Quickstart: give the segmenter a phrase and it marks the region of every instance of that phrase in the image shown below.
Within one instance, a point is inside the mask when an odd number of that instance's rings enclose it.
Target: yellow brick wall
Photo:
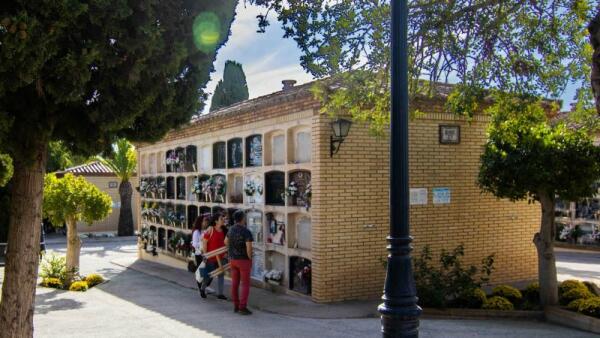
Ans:
[[[428,205],[412,205],[410,213],[411,233],[414,238],[414,255],[418,255],[425,244],[429,245],[437,259],[440,249],[450,250],[463,243],[465,249],[464,263],[480,266],[481,259],[495,252],[495,269],[490,283],[504,283],[537,279],[537,260],[532,238],[539,225],[540,217],[540,205],[525,202],[513,203],[481,192],[476,182],[487,122],[485,117],[477,116],[471,124],[456,120],[451,114],[431,113],[410,123],[409,131],[410,167],[410,188],[428,188]],[[316,116],[313,128],[313,143],[317,145],[313,150],[313,300],[324,302],[380,297],[382,293],[385,273],[381,260],[386,254],[386,238],[389,228],[388,195],[389,163],[388,138],[376,138],[370,135],[366,126],[354,122],[348,137],[337,154],[330,158],[329,151],[330,124],[327,117]],[[459,145],[440,145],[438,139],[438,125],[451,123],[461,125],[461,141]],[[451,204],[432,205],[432,190],[435,186],[451,188]],[[429,103],[419,109],[430,112],[443,111],[440,104]]]

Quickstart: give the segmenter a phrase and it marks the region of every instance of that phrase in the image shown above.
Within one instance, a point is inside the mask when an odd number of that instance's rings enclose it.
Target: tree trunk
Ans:
[[[65,286],[69,287],[74,278],[79,271],[79,260],[80,254],[81,242],[79,238],[77,228],[77,224],[76,220],[72,219],[68,219],[66,222],[67,230],[67,245],[66,262],[67,274],[65,282]]]
[[[540,304],[545,307],[558,304],[558,290],[556,266],[554,250],[555,226],[554,222],[555,202],[554,197],[547,194],[539,194],[542,210],[542,217],[540,231],[534,235],[533,241],[537,249],[538,255],[538,276],[540,288]]]
[[[132,210],[131,201],[133,190],[130,181],[121,181],[119,188],[119,192],[120,196],[121,204],[119,215],[118,232],[118,236],[134,236],[134,230]]]
[[[46,144],[41,139],[31,147],[33,161],[25,162],[18,157],[14,158],[14,175],[12,179],[9,232],[5,271],[0,308],[0,337],[33,337],[33,320],[35,293],[39,260],[42,214],[43,183],[46,163]]]
[[[600,8],[599,6],[598,11],[594,17],[590,22],[588,26],[588,30],[590,34],[590,43],[593,49],[592,59],[591,80],[591,85],[593,92],[597,113],[600,114]]]

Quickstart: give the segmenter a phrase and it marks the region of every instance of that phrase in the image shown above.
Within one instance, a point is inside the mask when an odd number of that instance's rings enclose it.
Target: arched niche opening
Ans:
[[[270,212],[265,214],[266,221],[267,235],[267,243],[283,246],[287,245],[286,244],[286,240],[287,236],[286,234],[287,230],[285,216],[283,213],[274,212]]]
[[[273,171],[265,173],[265,203],[268,205],[281,206],[285,205],[284,199],[285,195],[285,173],[280,171]]]
[[[187,208],[187,229],[192,229],[194,225],[194,223],[199,214],[199,211],[197,206],[193,205],[188,205]]]
[[[224,142],[217,142],[213,144],[213,169],[225,169],[226,167],[226,159],[227,161],[226,152],[226,143]]]
[[[285,164],[285,154],[286,150],[285,141],[285,132],[282,130],[269,131],[271,132],[266,133],[263,141],[264,147],[263,156],[265,166],[277,165],[281,165]]]
[[[166,182],[166,198],[169,199],[175,199],[175,181],[174,177],[167,177]]]
[[[288,162],[296,164],[303,163],[310,163],[312,155],[312,147],[311,130],[310,126],[299,125],[301,126],[296,126],[288,130]]]
[[[244,186],[243,177],[241,174],[230,174],[228,180],[229,184],[228,195],[228,199],[229,203],[235,204],[239,204],[243,203]]]
[[[194,145],[188,145],[185,149],[185,171],[188,172],[196,172],[197,170],[197,158],[198,160],[197,151],[197,147]]]
[[[309,208],[312,196],[311,179],[311,172],[306,170],[297,170],[289,172],[288,185],[286,190],[287,202],[289,206],[299,206]]]
[[[212,189],[213,196],[212,203],[226,203],[227,185],[227,181],[225,175],[217,174],[211,177]]]
[[[239,168],[243,167],[243,138],[232,138],[227,143],[228,164],[228,168]]]
[[[290,261],[289,267],[290,269],[289,273],[290,277],[289,286],[290,290],[301,293],[310,295],[311,293],[312,280],[311,282],[312,270],[311,261],[308,259],[303,257],[291,256]]]
[[[176,178],[177,194],[177,199],[181,200],[185,200],[186,198],[186,181],[185,177],[181,176],[180,176]]]
[[[258,134],[254,135],[246,137],[246,167],[257,167],[262,166],[263,158],[263,154],[262,135]]]

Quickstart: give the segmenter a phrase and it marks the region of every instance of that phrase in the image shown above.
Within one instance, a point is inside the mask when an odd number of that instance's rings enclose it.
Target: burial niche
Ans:
[[[289,173],[289,184],[287,188],[286,195],[288,199],[288,205],[293,206],[310,207],[311,194],[311,175],[310,171],[302,170],[297,171]]]
[[[262,144],[262,135],[252,135],[246,138],[246,166],[251,167],[255,167],[262,166],[263,149]]]
[[[235,138],[228,141],[228,168],[238,168],[243,167],[243,151],[242,138]]]
[[[284,199],[285,195],[285,173],[278,171],[273,171],[265,174],[265,197],[267,205],[272,205],[281,206],[285,205]]]
[[[179,178],[178,176],[176,180],[177,188],[177,199],[184,200],[186,199],[186,182],[185,177],[181,176]]]
[[[175,181],[174,177],[167,177],[166,183],[167,181],[166,188],[166,198],[169,199],[175,199]]]
[[[194,225],[195,221],[198,216],[198,207],[194,205],[188,205],[187,208],[187,229],[192,229]]]
[[[185,171],[188,172],[196,172],[197,170],[197,147],[193,145],[188,145],[185,149]]]
[[[267,213],[266,215],[268,235],[267,239],[267,243],[270,243],[278,245],[285,245],[286,241],[286,225],[283,214],[277,213]]]
[[[305,258],[292,256],[290,259],[290,275],[289,288],[294,291],[309,295],[311,294],[311,261]]]
[[[226,143],[224,142],[217,142],[213,144],[213,169],[225,169],[226,167]]]

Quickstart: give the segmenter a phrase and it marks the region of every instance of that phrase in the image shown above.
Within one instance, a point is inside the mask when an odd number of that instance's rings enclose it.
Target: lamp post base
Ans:
[[[407,307],[401,309],[388,307],[385,302],[384,304],[379,305],[378,310],[381,315],[381,325],[382,337],[387,338],[394,338],[398,337],[409,338],[415,338],[419,336],[418,327],[419,329],[419,317],[422,311],[420,307],[416,305]]]

